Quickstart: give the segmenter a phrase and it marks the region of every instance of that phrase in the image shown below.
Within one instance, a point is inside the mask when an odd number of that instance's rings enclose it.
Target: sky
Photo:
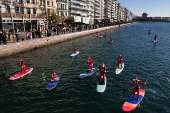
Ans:
[[[148,17],[170,17],[170,0],[117,0],[117,2],[119,2],[121,6],[122,6],[128,9],[134,14],[140,16],[142,16],[143,12],[144,12],[148,14]]]

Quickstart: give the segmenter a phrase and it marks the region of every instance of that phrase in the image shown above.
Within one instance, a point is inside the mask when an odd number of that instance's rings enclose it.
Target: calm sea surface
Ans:
[[[77,39],[29,51],[0,59],[0,113],[44,113],[56,112],[61,113],[123,113],[122,108],[123,104],[132,93],[132,88],[123,94],[120,92],[131,87],[130,84],[136,75],[141,81],[145,81],[148,83],[140,88],[146,90],[145,96],[138,107],[130,113],[166,113],[170,112],[170,45],[170,23],[135,23],[135,24],[124,27],[110,30],[102,32],[102,35],[106,33],[107,37],[106,39],[101,39],[94,37],[95,34],[90,35]],[[89,55],[93,59],[94,67],[98,67],[103,61],[107,68],[106,78],[107,76],[107,86],[104,93],[98,93],[96,90],[97,80],[99,75],[99,71],[90,76],[81,79],[77,77],[87,69],[86,62],[88,58]],[[20,71],[20,68],[17,64],[21,58],[23,59],[27,68],[34,68],[33,72],[20,79],[13,81],[9,81],[9,78]],[[55,89],[47,92],[44,90],[46,85],[51,78],[51,74],[55,71],[60,76],[60,80]],[[120,75],[115,75],[115,69],[117,65],[117,58],[120,53],[124,58],[125,67]],[[70,54],[75,46],[81,53],[76,58],[70,58]],[[151,41],[156,33],[158,36],[158,43],[154,43]],[[107,43],[110,37],[113,37],[113,44]],[[149,36],[148,34],[148,29],[152,30]],[[114,68],[111,66],[116,65]]]

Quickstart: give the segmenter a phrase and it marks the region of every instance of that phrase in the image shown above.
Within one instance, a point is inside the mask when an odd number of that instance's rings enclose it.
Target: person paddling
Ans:
[[[150,28],[148,31],[148,34],[150,34]]]
[[[76,54],[77,53],[77,49],[75,48],[74,47],[73,53]]]
[[[51,82],[56,82],[57,80],[57,76],[55,72],[51,75],[52,80],[51,78]]]
[[[139,100],[139,91],[141,86],[139,85],[142,84],[142,85],[146,84],[146,82],[142,82],[139,80],[138,79],[136,76],[135,79],[134,78],[131,84],[132,89],[133,87],[133,99],[135,96],[135,92],[137,92],[137,100]]]
[[[159,36],[155,34],[154,39],[154,41],[157,41],[157,36]]]
[[[96,33],[98,37],[98,30]]]
[[[103,61],[102,63],[99,67],[100,74],[99,79],[99,81],[102,81],[102,76],[103,78],[104,83],[105,81],[105,77],[106,67]]]
[[[100,39],[102,37],[102,33],[100,33]]]
[[[25,64],[24,64],[22,59],[21,58],[19,64],[21,68],[21,72],[25,73]]]
[[[121,67],[122,69],[122,64],[123,56],[122,58],[121,54],[119,54],[118,59],[118,68],[121,63]]]
[[[90,55],[87,61],[88,68],[88,72],[91,73],[93,69],[93,62],[91,58],[90,59]]]
[[[110,38],[110,42],[113,42],[112,38]]]

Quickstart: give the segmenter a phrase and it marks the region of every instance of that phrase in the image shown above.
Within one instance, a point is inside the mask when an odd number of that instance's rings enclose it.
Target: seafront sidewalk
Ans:
[[[94,33],[99,32],[115,28],[118,28],[119,26],[120,25],[117,25],[113,26],[106,27],[95,29],[89,30],[78,32],[66,34],[50,36],[51,37],[37,38],[31,39],[17,42],[13,43],[12,42],[7,44],[8,45],[0,45],[0,57],[3,57],[15,54],[21,52],[27,51],[32,49],[42,47],[44,46],[53,44],[69,40],[80,37],[85,36],[91,34],[96,34]],[[126,24],[121,24],[120,27],[123,26],[125,26],[133,23],[128,23]]]

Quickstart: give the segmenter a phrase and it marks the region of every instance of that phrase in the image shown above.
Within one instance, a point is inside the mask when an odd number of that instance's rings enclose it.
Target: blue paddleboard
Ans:
[[[90,75],[94,73],[98,70],[98,67],[97,67],[93,68],[93,69],[91,73],[88,72],[88,70],[85,72],[79,75],[80,78],[82,78]]]
[[[56,87],[57,84],[59,80],[59,76],[57,76],[57,80],[58,81],[54,82],[49,81],[45,88],[45,90],[51,90]]]

